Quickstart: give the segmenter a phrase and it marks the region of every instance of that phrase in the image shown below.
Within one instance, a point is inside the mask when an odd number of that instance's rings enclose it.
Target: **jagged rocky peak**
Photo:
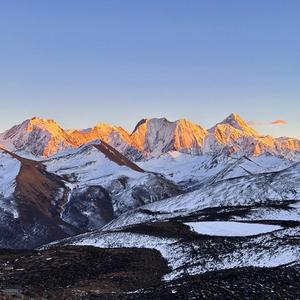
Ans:
[[[202,153],[202,147],[204,138],[207,134],[207,130],[203,128],[199,125],[185,119],[181,119],[176,121],[170,121],[164,117],[162,118],[142,119],[137,125],[131,135],[132,143],[139,149],[155,156],[170,151],[175,150],[197,154]]]
[[[78,146],[82,145],[94,140],[99,139],[107,143],[111,146],[115,148],[119,151],[132,159],[137,159],[141,156],[136,149],[133,148],[131,144],[131,139],[129,134],[126,130],[121,127],[105,123],[97,123],[94,127],[87,129],[79,131],[79,130],[72,131],[71,130],[69,134],[75,144]]]
[[[151,119],[142,119],[136,126],[132,134],[131,135],[131,139],[134,146],[143,151],[147,151],[151,152],[155,146],[153,143],[158,142],[164,142],[161,140],[165,139],[165,142],[168,143],[170,142],[170,135],[172,131],[172,123],[165,118],[153,118]]]
[[[129,135],[126,130],[121,127],[112,125],[107,123],[97,123],[94,127],[82,130],[72,130],[68,131],[69,135],[76,141],[78,145],[89,142],[90,141],[94,139],[100,139],[106,142],[110,142],[114,135],[117,135],[122,138],[128,142],[130,140]]]
[[[99,123],[93,128],[100,134],[100,138],[102,136],[105,138],[101,138],[107,142],[109,142],[117,138],[121,139],[124,141],[122,142],[130,143],[130,136],[128,132],[123,128],[121,126],[117,126],[106,123]]]
[[[35,117],[26,120],[20,124],[15,126],[1,134],[0,135],[0,143],[7,149],[12,151],[16,151],[20,150],[25,151],[37,156],[48,156],[66,148],[72,145],[72,142],[67,133],[53,120],[46,119]]]
[[[27,119],[28,129],[28,130],[32,130],[35,127],[42,128],[40,129],[45,129],[49,131],[58,131],[60,132],[64,130],[60,127],[60,126],[55,120],[51,119],[41,118],[35,116],[28,120]]]
[[[121,128],[104,122],[99,122],[90,130],[92,131],[96,131],[102,134],[103,135],[107,134],[108,137],[110,133],[114,131],[117,131]]]
[[[230,151],[237,152],[241,155],[259,156],[264,153],[271,153],[276,156],[283,156],[289,159],[297,160],[299,149],[299,141],[295,139],[277,138],[268,135],[264,136],[261,135],[247,124],[237,113],[232,113],[221,122],[217,124],[209,130],[210,135],[208,137],[205,142],[205,151],[208,153],[213,153],[224,148],[231,149]]]
[[[209,132],[213,132],[217,129],[223,128],[224,130],[228,127],[226,126],[229,125],[238,130],[242,131],[244,133],[243,134],[255,137],[259,137],[260,135],[258,132],[248,125],[246,121],[241,118],[236,112],[232,113],[226,118],[221,122],[217,124],[209,130],[211,131]],[[222,125],[224,126],[219,126]]]
[[[132,133],[130,134],[132,135],[138,130],[140,126],[141,126],[145,123],[146,123],[148,119],[146,118],[144,118],[140,120],[136,125]]]
[[[202,137],[202,138],[208,134],[208,131],[204,128],[198,124],[195,123],[189,120],[183,118],[176,121],[177,129],[180,130],[184,131],[184,130],[190,133],[196,135],[194,136]]]
[[[208,135],[208,131],[199,125],[190,121],[186,119],[181,119],[176,121],[175,140],[175,150],[178,150],[191,153],[192,154],[201,154],[205,137]]]
[[[9,139],[13,137],[14,136],[23,135],[27,132],[31,132],[35,130],[38,130],[47,132],[54,136],[65,135],[65,132],[60,126],[57,122],[51,119],[46,119],[37,117],[33,117],[30,119],[28,119],[22,122],[21,124],[13,126],[12,128],[4,132],[1,136],[4,139]]]

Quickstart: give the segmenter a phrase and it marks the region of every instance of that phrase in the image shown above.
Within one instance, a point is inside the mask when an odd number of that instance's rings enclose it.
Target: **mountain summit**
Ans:
[[[15,151],[25,151],[30,153],[36,156],[49,156],[54,154],[67,148],[72,146],[73,144],[68,134],[53,120],[34,117],[32,119],[26,120],[20,124],[14,126],[0,135],[0,143],[5,146],[8,150]]]
[[[246,121],[245,121],[236,113],[231,113],[230,115],[221,122],[217,124],[209,130],[212,132],[218,125],[229,125],[236,129],[240,130],[241,131],[245,134],[251,136],[256,137],[260,136],[259,133],[249,126]]]
[[[196,124],[184,119],[182,119],[172,122],[164,118],[155,118],[151,119],[144,119],[139,122],[131,136],[134,147],[135,146],[142,151],[155,156],[174,150],[198,155],[202,153],[203,142],[205,137],[207,134],[207,130]]]

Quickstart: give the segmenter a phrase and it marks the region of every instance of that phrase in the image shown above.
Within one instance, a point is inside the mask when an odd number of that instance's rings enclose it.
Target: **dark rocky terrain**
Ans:
[[[147,249],[102,249],[91,247],[73,247],[69,246],[40,251],[28,250],[0,250],[0,299],[105,299],[118,299],[119,295],[132,291],[144,288],[160,285],[162,276],[169,271],[167,264],[158,251]]]
[[[300,271],[299,266],[283,266],[274,268],[255,268],[253,267],[215,271],[206,273],[202,275],[191,276],[187,276],[175,281],[150,289],[146,289],[136,294],[126,295],[123,299],[142,299],[146,300],[155,299],[220,299],[273,299],[300,299]]]
[[[82,247],[66,246],[41,251],[25,250],[0,250],[0,299],[129,299],[221,299],[300,299],[300,265],[290,265],[271,268],[259,268],[249,267],[214,271],[199,275],[191,276],[186,275],[179,279],[167,282],[162,281],[162,276],[170,271],[165,261],[157,250],[131,248],[105,249],[90,247]]]

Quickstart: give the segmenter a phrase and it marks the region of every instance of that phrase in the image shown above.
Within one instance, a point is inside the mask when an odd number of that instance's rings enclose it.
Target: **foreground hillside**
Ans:
[[[119,295],[138,289],[150,287],[161,284],[161,277],[169,271],[166,263],[162,258],[158,251],[143,249],[100,249],[89,247],[65,247],[52,250],[43,251],[5,250],[0,251],[1,272],[0,283],[0,299],[89,299],[88,295],[101,296],[103,297],[115,294],[111,299],[117,299]]]
[[[162,281],[162,276],[169,272],[168,266],[157,250],[129,248],[109,249],[101,249],[90,247],[70,247],[70,246],[40,251],[4,250],[0,252],[1,271],[0,286],[0,299],[129,299],[249,299],[295,299],[299,298],[300,278],[300,265],[292,265],[270,268],[245,267],[241,268],[214,271],[192,276],[185,275],[179,279],[169,282]]]

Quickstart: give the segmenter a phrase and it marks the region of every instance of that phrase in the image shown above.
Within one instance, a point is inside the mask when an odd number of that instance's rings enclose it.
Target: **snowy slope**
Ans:
[[[48,171],[64,177],[74,182],[80,186],[101,184],[99,185],[104,185],[114,179],[122,175],[133,177],[139,177],[142,175],[126,166],[120,166],[109,159],[92,145],[87,145],[65,153],[64,152],[44,162]]]
[[[7,216],[13,219],[18,218],[19,214],[16,202],[12,196],[15,191],[16,187],[16,179],[20,171],[21,166],[20,162],[5,152],[0,149],[0,218],[0,222],[5,222],[3,216]]]
[[[277,157],[269,154],[263,154],[259,156],[245,157],[236,158],[224,155],[210,156],[208,155],[196,156],[175,151],[171,151],[163,155],[137,163],[142,168],[154,172],[160,173],[177,182],[184,182],[189,185],[192,185],[201,182],[206,181],[219,173],[219,178],[222,173],[223,179],[227,178],[236,177],[249,174],[246,172],[248,171],[255,174],[281,170],[293,164],[293,162],[286,159]]]
[[[49,172],[54,173],[62,177],[71,182],[78,189],[84,188],[90,186],[102,186],[108,191],[112,197],[114,212],[117,215],[128,210],[144,204],[172,196],[180,194],[182,190],[176,184],[160,175],[149,172],[138,171],[136,164],[120,165],[96,147],[98,145],[93,143],[85,145],[76,150],[69,151],[64,155],[63,153],[43,162]]]
[[[0,197],[2,197],[6,198],[13,194],[16,184],[16,178],[19,173],[20,169],[20,162],[12,157],[8,154],[0,150]]]
[[[300,199],[300,164],[297,163],[281,171],[266,173],[255,175],[248,175],[225,179],[219,179],[216,176],[216,181],[209,183],[194,191],[143,206],[129,213],[125,213],[105,227],[106,230],[119,227],[156,220],[164,220],[192,214],[210,207],[214,208],[219,207],[259,206],[263,205],[273,207],[271,206],[283,202],[296,201]]]

